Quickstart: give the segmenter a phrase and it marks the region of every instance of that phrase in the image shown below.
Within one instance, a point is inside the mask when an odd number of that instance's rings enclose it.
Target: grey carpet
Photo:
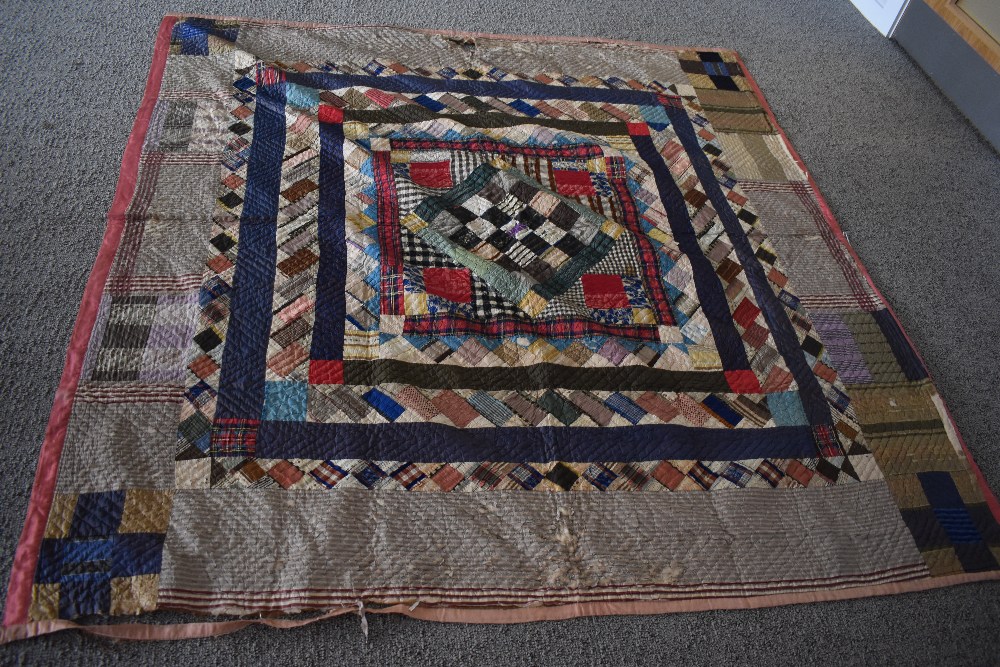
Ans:
[[[142,93],[157,25],[163,13],[182,11],[342,23],[383,23],[488,32],[590,35],[682,45],[729,47],[740,51],[878,285],[885,291],[928,363],[973,452],[994,488],[1000,489],[1000,407],[996,361],[1000,356],[995,297],[1000,281],[1000,187],[1000,159],[897,46],[877,33],[846,0],[618,0],[614,2],[486,0],[383,0],[167,2],[140,0],[98,3],[4,0],[0,5],[0,237],[3,277],[0,281],[0,443],[4,480],[0,487],[0,580],[5,581],[25,512],[35,462],[85,280],[96,255],[126,139]],[[616,617],[512,626],[442,625],[391,617],[370,618],[371,636],[366,645],[357,618],[341,618],[288,633],[255,628],[222,638],[181,643],[119,644],[67,632],[0,649],[0,662],[32,664],[277,664],[281,663],[444,664],[705,664],[736,663],[996,664],[1000,651],[1000,585],[986,584],[895,597],[770,609],[644,617]]]

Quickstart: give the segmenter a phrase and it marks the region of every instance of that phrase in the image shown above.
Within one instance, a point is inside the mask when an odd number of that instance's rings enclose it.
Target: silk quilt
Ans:
[[[964,446],[919,356],[851,248],[735,51],[563,38],[532,38],[379,27],[342,27],[197,17],[168,17],[162,22],[146,92],[125,155],[105,239],[85,295],[43,447],[26,524],[14,563],[1,637],[6,641],[73,627],[117,637],[170,638],[226,632],[252,622],[288,627],[341,613],[397,613],[439,621],[506,622],[613,613],[654,613],[786,604],[910,591],[1000,577],[1000,508]],[[212,616],[189,623],[143,625],[144,615],[163,610]]]

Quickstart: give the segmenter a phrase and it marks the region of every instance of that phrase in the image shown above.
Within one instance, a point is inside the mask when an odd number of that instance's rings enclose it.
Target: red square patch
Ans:
[[[588,196],[596,194],[595,189],[588,171],[572,170],[561,170],[557,169],[553,171],[555,180],[557,192],[565,196]]]
[[[445,465],[432,476],[433,481],[444,491],[452,491],[464,478],[463,474],[450,465]]]
[[[344,384],[343,360],[311,360],[309,363],[309,383],[315,385]]]
[[[343,123],[343,111],[339,108],[324,104],[319,106],[318,115],[320,122],[325,123]]]
[[[751,370],[726,370],[724,374],[730,387],[734,392],[741,393],[760,393],[762,389],[755,373]]]
[[[743,327],[747,328],[751,326],[756,318],[761,312],[759,308],[747,299],[745,297],[733,313],[733,319]]]
[[[670,490],[675,490],[685,478],[684,473],[679,470],[667,461],[662,461],[656,469],[652,472],[652,476],[658,481]]]
[[[647,124],[643,122],[627,122],[626,125],[629,135],[634,136],[650,136],[649,128]]]
[[[587,307],[600,310],[604,309],[623,308],[630,308],[630,303],[626,294],[622,278],[616,275],[600,274],[585,274],[581,279]]]
[[[287,460],[282,460],[270,469],[267,474],[284,488],[288,489],[302,478],[304,474],[301,470]]]
[[[813,471],[806,467],[796,460],[791,460],[783,472],[803,486],[808,486],[810,481],[814,474]]]
[[[435,188],[451,188],[453,185],[451,174],[449,161],[440,161],[436,162],[414,162],[409,165],[410,178],[415,184]]]
[[[472,298],[471,289],[471,275],[469,269],[433,268],[425,268],[423,272],[424,284],[426,292],[454,302],[463,303],[470,303]]]

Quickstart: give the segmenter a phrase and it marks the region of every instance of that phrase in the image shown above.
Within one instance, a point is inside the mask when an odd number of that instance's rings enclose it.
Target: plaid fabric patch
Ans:
[[[583,477],[594,486],[602,491],[607,490],[610,485],[617,479],[618,475],[606,466],[598,464],[593,464],[585,471]]]
[[[509,478],[516,482],[520,486],[528,490],[534,489],[544,478],[542,474],[534,468],[525,464],[517,464],[508,474]]]
[[[506,470],[510,465],[499,463],[483,463],[475,469],[469,477],[470,481],[482,487],[491,489],[497,487],[504,478]]]
[[[821,425],[815,425],[813,428],[813,433],[820,453],[825,457],[833,457],[842,456],[844,452],[839,440],[837,432],[833,426]]]
[[[481,164],[466,179],[443,194],[427,196],[410,214],[402,217],[401,224],[436,249],[462,264],[532,317],[542,312],[551,298],[566,291],[583,273],[606,255],[624,230],[616,223],[602,219],[573,201],[553,193],[512,168],[500,169],[490,164]]]
[[[392,472],[391,476],[399,482],[402,486],[408,490],[412,489],[416,485],[427,476],[416,466],[411,463],[406,463]]]
[[[753,473],[745,467],[735,462],[731,462],[720,475],[738,487],[744,487],[752,480]]]
[[[720,475],[716,473],[703,462],[697,462],[688,472],[688,476],[704,489],[710,489]]]
[[[351,473],[353,477],[368,489],[372,489],[380,485],[381,481],[387,477],[386,472],[374,462],[368,461],[361,461],[351,469]]]
[[[217,419],[214,423],[211,435],[211,446],[213,452],[225,456],[241,455],[254,456],[257,440],[257,431],[260,424],[259,420],[239,419]]]
[[[642,468],[635,464],[630,463],[618,464],[618,479],[616,485],[616,489],[629,490],[640,490],[646,486],[650,481],[650,475]]]
[[[332,488],[350,473],[343,469],[331,461],[324,461],[310,471],[310,475],[326,488]]]
[[[776,487],[784,476],[784,473],[775,464],[768,460],[763,460],[756,469],[756,471],[771,487]]]

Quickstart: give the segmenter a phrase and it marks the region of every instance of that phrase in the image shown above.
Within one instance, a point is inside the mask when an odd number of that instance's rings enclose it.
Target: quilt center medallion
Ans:
[[[258,62],[237,81],[232,160],[213,246],[218,250],[202,292],[202,323],[179,437],[178,482],[181,487],[388,488],[429,491],[517,489],[702,489],[779,483],[787,477],[846,484],[878,471],[858,459],[872,456],[857,440],[849,403],[835,376],[816,379],[822,346],[788,290],[751,207],[709,157],[682,102],[663,93],[483,82],[504,112],[483,117],[447,92],[456,85],[436,77],[344,75],[325,66],[292,72]],[[603,103],[601,121],[538,119],[546,96],[566,108]]]
[[[499,164],[481,164],[463,181],[445,193],[429,196],[401,220],[402,225],[457,262],[465,266],[530,316],[540,315],[554,296],[564,293],[580,279],[587,270],[607,255],[624,230],[621,226],[596,214],[575,202],[558,196],[514,169]],[[630,306],[620,279],[616,299],[591,299],[589,304],[609,308]]]

